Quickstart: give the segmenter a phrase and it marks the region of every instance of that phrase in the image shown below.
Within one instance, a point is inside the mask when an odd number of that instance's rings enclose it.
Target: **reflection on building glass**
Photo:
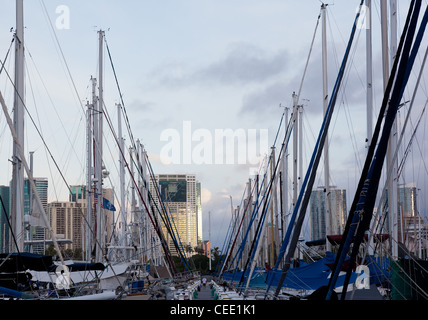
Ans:
[[[186,202],[186,195],[187,197],[186,190],[186,181],[159,181],[161,192],[162,199],[163,201],[172,202]]]

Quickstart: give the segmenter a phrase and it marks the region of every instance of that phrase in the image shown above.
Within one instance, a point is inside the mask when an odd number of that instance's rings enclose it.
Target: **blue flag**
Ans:
[[[107,210],[112,211],[116,211],[115,207],[114,206],[110,201],[105,198],[103,198],[103,203],[102,207]]]

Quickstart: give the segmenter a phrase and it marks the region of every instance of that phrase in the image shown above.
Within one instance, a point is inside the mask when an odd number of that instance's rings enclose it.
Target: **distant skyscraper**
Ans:
[[[30,251],[35,253],[44,254],[45,248],[43,241],[45,238],[45,228],[37,225],[32,224],[30,219],[30,226],[27,231],[25,240],[27,244],[32,241],[36,241],[30,246],[26,245],[25,247],[26,251]],[[24,181],[24,221],[28,221],[25,217],[33,214],[33,212],[39,212],[37,205],[35,197],[29,180],[26,178]],[[34,182],[37,190],[38,195],[41,201],[43,208],[46,212],[47,208],[48,188],[48,178],[34,178]],[[35,242],[39,241],[39,243]]]
[[[202,217],[201,192],[201,186],[200,182],[196,182],[196,203],[197,209],[198,229],[198,240],[197,238],[198,244],[201,243],[202,243]]]
[[[202,218],[201,195],[201,188],[200,183],[196,180],[196,176],[192,174],[166,174],[155,176],[156,182],[160,189],[161,198],[170,214],[171,221],[174,229],[177,233],[183,247],[189,246],[193,249],[199,244],[202,239]],[[167,230],[163,227],[163,233],[166,237],[169,248],[174,255],[177,254],[172,237],[168,234]],[[157,195],[153,181],[150,181],[150,191],[152,195]],[[159,207],[159,203],[155,200],[157,206]]]
[[[83,216],[86,211],[86,202],[71,202],[64,201],[60,202],[50,202],[48,208],[48,215],[51,226],[59,239],[69,239],[73,243],[63,244],[59,244],[62,249],[80,249],[84,250],[84,220]]]
[[[9,205],[9,194],[10,186],[0,186],[0,195],[3,205],[2,205],[0,201],[0,252],[7,252],[9,247],[9,233],[10,227],[9,229],[8,219],[10,210]]]
[[[326,238],[326,196],[324,187],[320,187],[317,189],[312,191],[310,201],[310,214],[311,236],[312,241],[318,240]],[[347,212],[346,199],[346,190],[333,187],[330,187],[331,219],[331,231],[332,235],[342,234],[346,223]]]
[[[86,200],[86,186],[84,185],[73,185],[75,186],[70,186],[71,192],[69,195],[69,201],[73,202],[77,202],[81,200]]]
[[[399,214],[397,218],[396,224],[397,228],[396,232],[399,242],[405,243],[407,236],[407,232],[408,226],[413,224],[414,218],[418,217],[417,198],[417,189],[415,183],[411,183],[399,186],[398,191],[398,202]],[[394,230],[390,230],[391,226],[390,219],[391,219],[389,213],[387,216],[388,222],[384,232],[392,234],[395,234]],[[386,192],[386,202],[385,207],[389,212],[388,207],[388,192]]]
[[[417,189],[415,184],[411,183],[406,185],[398,187],[399,193],[399,203],[403,213],[403,217],[414,217],[418,214],[417,203],[416,198],[417,200]]]
[[[82,185],[76,185],[74,186],[70,186],[71,192],[69,195],[69,201],[50,202],[48,208],[48,215],[50,223],[55,233],[62,238],[71,240],[71,243],[62,244],[61,248],[74,250],[78,249],[87,250],[86,238],[87,220],[86,186]],[[104,210],[106,226],[105,235],[107,240],[106,242],[108,245],[108,239],[111,239],[113,227],[113,215],[112,211]],[[103,189],[103,197],[108,200],[113,204],[114,202],[113,189],[105,188],[107,189]],[[93,209],[92,212],[92,221],[95,221],[95,214]],[[90,226],[93,231],[95,226]],[[92,199],[92,204],[94,203]]]

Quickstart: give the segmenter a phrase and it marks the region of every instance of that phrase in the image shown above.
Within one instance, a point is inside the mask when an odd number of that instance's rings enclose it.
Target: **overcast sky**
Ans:
[[[149,155],[155,173],[194,173],[203,186],[204,241],[208,239],[208,212],[211,212],[211,237],[215,246],[221,247],[230,221],[230,195],[234,206],[239,205],[251,168],[256,167],[247,156],[245,164],[238,164],[237,156],[232,164],[196,164],[193,158],[189,165],[181,158],[180,164],[167,164],[161,161],[161,154],[169,142],[161,140],[162,133],[178,132],[181,146],[187,143],[184,131],[211,135],[214,155],[216,129],[242,130],[247,138],[253,130],[259,135],[267,130],[269,147],[273,143],[284,108],[292,106],[292,92],[298,91],[321,5],[321,1],[259,0],[212,1],[208,0],[123,0],[72,0],[24,0],[26,59],[26,101],[28,110],[41,130],[47,143],[70,184],[85,184],[85,120],[82,108],[91,97],[90,77],[98,77],[98,29],[104,29],[134,137],[142,142]],[[365,118],[365,31],[358,30],[343,93],[338,101],[337,115],[333,119],[331,137],[331,184],[348,189],[351,199],[364,159],[366,131]],[[304,106],[304,162],[309,158],[320,127],[322,113],[321,28],[319,26],[300,101]],[[329,60],[329,92],[333,86],[360,0],[336,0],[329,3],[327,29]],[[66,189],[27,116],[26,151],[35,151],[35,176],[49,177],[49,200],[67,200]],[[13,36],[11,30],[15,25],[15,1],[3,1],[0,23],[0,60],[4,60]],[[382,86],[379,35],[379,1],[374,1],[373,18],[375,110],[380,107]],[[118,126],[115,106],[120,100],[107,51],[104,51],[105,89],[105,103],[113,125]],[[421,159],[426,153],[423,135],[411,154],[412,168],[402,182],[416,182],[421,190],[426,181],[427,172]],[[3,115],[0,119],[0,152],[3,169],[0,176],[0,184],[8,184],[12,170],[9,160],[12,154],[11,139]],[[105,161],[111,174],[107,187],[118,183],[116,146],[106,125]],[[11,111],[13,103],[13,89],[4,72],[0,76],[0,89]],[[400,31],[410,1],[400,1],[398,20]],[[13,76],[13,54],[6,61],[6,70]],[[260,145],[256,138],[255,144],[247,144],[247,150]],[[193,140],[190,151],[194,151],[199,142]],[[323,185],[322,170],[316,185]],[[420,99],[426,100],[425,86]]]

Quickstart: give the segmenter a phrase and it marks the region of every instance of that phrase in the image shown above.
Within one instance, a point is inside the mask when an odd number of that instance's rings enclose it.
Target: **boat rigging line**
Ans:
[[[276,268],[277,268],[285,253],[287,247],[289,248],[285,256],[285,260],[280,279],[273,298],[277,299],[283,283],[290,267],[292,255],[293,255],[297,244],[310,196],[316,173],[326,137],[328,132],[328,128],[332,117],[337,97],[341,84],[347,63],[348,58],[356,31],[358,21],[364,1],[361,0],[353,25],[350,37],[338,76],[326,111],[324,120],[322,124],[318,139],[309,165],[308,170],[301,188],[297,202],[294,209],[290,224],[281,246],[280,252],[277,259]],[[266,293],[266,295],[273,279],[272,277]]]
[[[131,179],[137,190],[140,198],[152,223],[152,224],[160,239],[165,253],[167,257],[171,267],[176,274],[176,269],[167,245],[159,225],[155,220],[155,216],[151,214],[149,208],[144,199],[140,191],[131,171],[122,149],[121,149],[119,141],[114,131],[111,121],[107,115],[104,107],[104,113],[115,141],[119,148],[121,156],[127,169],[128,169]],[[117,87],[121,102],[121,110],[123,111],[125,120],[130,138],[132,146],[136,151],[135,142],[127,114],[122,92],[121,91],[118,79],[106,37],[104,35],[104,40]],[[168,223],[163,219],[164,224],[174,240],[174,243],[187,270],[188,266],[185,256],[177,242],[175,235],[171,227],[168,227]],[[161,203],[162,201],[156,184],[155,189],[160,200]],[[136,154],[137,160],[136,166],[139,170],[138,162],[140,161],[138,153]],[[155,183],[155,178],[151,168],[150,173],[153,180]],[[166,217],[167,216],[167,212],[163,204],[162,206],[163,211]],[[145,159],[150,169],[151,166],[148,158]],[[142,177],[142,172],[137,170],[138,174]],[[148,196],[152,196],[150,192]],[[135,160],[131,160],[135,163]],[[160,214],[159,208],[157,208],[159,212]]]
[[[327,300],[331,299],[333,288],[346,256],[352,242],[353,242],[352,251],[343,288],[341,299],[345,299],[347,287],[352,269],[355,263],[355,259],[360,245],[363,239],[365,231],[368,229],[373,213],[373,208],[387,146],[387,142],[391,132],[391,128],[397,113],[398,107],[411,72],[428,20],[428,8],[427,8],[418,31],[414,44],[412,45],[416,30],[421,5],[421,1],[415,1],[413,0],[411,4],[406,22],[406,26],[403,31],[400,41],[400,48],[394,61],[394,69],[396,69],[399,61],[398,71],[395,78],[395,71],[391,75],[388,81],[388,87],[395,79],[393,91],[390,98],[388,89],[384,97],[384,102],[389,100],[388,110],[386,114],[381,136],[373,160],[367,157],[365,167],[369,166],[367,173],[362,175],[360,181],[364,180],[364,184],[356,195],[358,202],[354,210],[350,212],[347,223],[346,236],[342,244],[339,253],[336,258],[334,272],[330,280],[326,297]],[[372,142],[370,148],[374,147],[375,143]],[[383,118],[383,112],[378,118]],[[377,141],[377,138],[372,141]]]

